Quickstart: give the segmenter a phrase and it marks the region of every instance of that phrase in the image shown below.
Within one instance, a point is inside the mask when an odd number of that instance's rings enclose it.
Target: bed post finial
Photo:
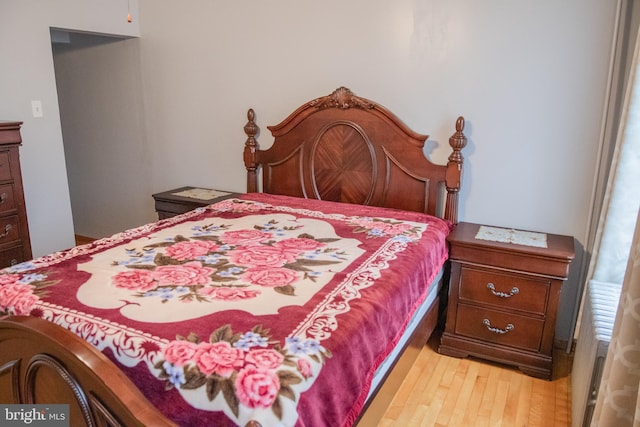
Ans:
[[[445,210],[445,218],[455,224],[458,222],[458,193],[460,188],[463,162],[463,157],[461,151],[467,144],[467,139],[464,133],[465,120],[463,116],[458,116],[455,127],[456,131],[449,139],[449,143],[453,151],[448,159],[445,182],[447,193],[447,198]]]
[[[256,136],[259,129],[255,121],[255,112],[251,107],[247,113],[248,122],[244,127],[244,131],[247,135],[247,139],[245,143],[244,154],[244,161],[247,172],[247,192],[250,193],[258,191],[256,154],[257,144]]]

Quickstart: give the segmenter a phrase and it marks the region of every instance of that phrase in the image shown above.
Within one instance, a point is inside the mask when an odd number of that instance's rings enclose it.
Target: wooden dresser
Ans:
[[[192,210],[196,208],[205,206],[230,198],[239,197],[239,193],[228,192],[219,190],[206,189],[187,186],[151,195],[155,201],[155,209],[158,215],[159,219],[169,218]],[[198,192],[204,195],[199,196]]]
[[[0,269],[31,259],[32,255],[23,190],[19,154],[19,147],[22,141],[20,132],[21,122],[12,122],[0,121]]]
[[[457,357],[466,357],[470,355],[517,366],[523,372],[540,378],[551,379],[554,338],[559,296],[562,284],[568,275],[570,263],[574,256],[574,241],[573,237],[539,233],[532,233],[460,222],[448,238],[450,245],[451,273],[446,325],[438,352]]]

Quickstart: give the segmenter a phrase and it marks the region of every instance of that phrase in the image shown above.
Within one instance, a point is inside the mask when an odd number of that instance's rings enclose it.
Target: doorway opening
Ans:
[[[81,238],[101,238],[146,222],[145,212],[148,202],[140,194],[150,194],[146,180],[147,158],[143,121],[142,95],[138,39],[99,34],[76,32],[60,29],[51,29],[51,38],[67,174],[75,234]]]

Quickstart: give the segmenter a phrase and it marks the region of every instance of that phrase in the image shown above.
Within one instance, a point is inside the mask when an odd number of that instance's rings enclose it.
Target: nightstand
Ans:
[[[240,193],[231,192],[194,187],[187,186],[168,191],[151,195],[155,201],[155,209],[158,214],[159,219],[169,218],[188,211],[227,199],[240,196]]]
[[[449,236],[451,269],[446,325],[439,349],[442,354],[458,357],[474,356],[516,366],[524,373],[540,378],[551,379],[554,338],[559,296],[563,282],[568,276],[570,262],[574,257],[574,241],[572,237],[507,229],[460,222]]]

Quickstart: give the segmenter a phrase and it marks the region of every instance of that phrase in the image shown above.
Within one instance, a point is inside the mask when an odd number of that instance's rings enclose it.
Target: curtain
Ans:
[[[621,296],[611,341],[607,355],[603,375],[591,425],[605,427],[640,426],[640,396],[639,392],[640,376],[640,216],[635,229],[628,265],[623,283]]]
[[[640,397],[639,393],[640,377],[640,221],[638,211],[640,188],[640,80],[637,74],[640,43],[636,40],[632,69],[612,165],[603,214],[603,230],[594,275],[599,280],[621,284],[622,288],[610,344],[608,350],[595,408],[591,422],[592,426],[607,427],[640,426]]]
[[[635,46],[623,108],[615,147],[611,162],[609,177],[604,197],[602,210],[598,227],[599,240],[594,248],[595,258],[595,266],[592,279],[602,282],[622,284],[630,249],[633,232],[640,203],[640,83],[638,73],[638,67],[640,43],[636,36]]]

